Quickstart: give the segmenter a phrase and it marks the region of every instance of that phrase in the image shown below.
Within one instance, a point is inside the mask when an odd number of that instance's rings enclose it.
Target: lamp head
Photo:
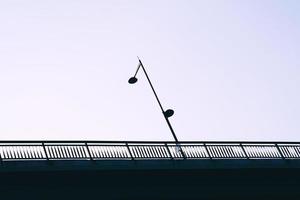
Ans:
[[[164,113],[165,117],[169,118],[169,117],[173,116],[174,112],[174,110],[170,109],[166,110]]]
[[[135,77],[131,77],[128,81],[129,84],[133,84],[137,82],[139,80]]]

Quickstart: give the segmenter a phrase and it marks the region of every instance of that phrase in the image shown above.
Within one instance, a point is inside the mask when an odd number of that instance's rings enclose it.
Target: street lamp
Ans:
[[[161,103],[159,99],[151,82],[149,77],[141,60],[138,57],[139,63],[137,69],[133,77],[131,77],[128,81],[129,84],[135,84],[138,80],[136,77],[137,74],[140,68],[142,68],[143,71],[153,92],[158,103],[165,119],[171,132],[174,139],[176,143],[177,151],[182,153],[183,156],[185,157],[185,156],[180,146],[179,147],[179,142],[175,133],[169,120],[169,117],[173,116],[174,112],[174,110],[170,109],[164,110]]]

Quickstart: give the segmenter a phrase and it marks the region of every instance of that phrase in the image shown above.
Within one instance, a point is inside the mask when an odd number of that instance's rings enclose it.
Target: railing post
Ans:
[[[131,160],[134,160],[134,158],[129,147],[128,143],[126,142],[125,144],[129,153],[129,154],[131,158]]]
[[[285,158],[279,147],[277,143],[275,143],[275,145],[277,149],[283,160],[285,159]]]
[[[87,142],[85,142],[85,144],[89,157],[92,162],[93,160],[91,153],[87,144]]]
[[[249,159],[249,157],[246,152],[243,145],[242,144],[241,142],[240,144],[241,148],[247,159]]]
[[[207,149],[206,143],[202,143],[204,144],[205,151],[206,150],[208,155],[211,160],[212,158],[212,157],[209,152],[208,147]]]
[[[42,142],[42,146],[46,157],[46,160],[49,161],[49,157],[47,153],[46,148],[44,142]]]
[[[165,146],[169,155],[171,156],[169,157],[173,160],[174,159],[167,144],[165,141]]]
[[[187,159],[187,157],[184,151],[183,150],[181,145],[178,145],[178,146],[180,150],[181,155],[182,154],[183,159]]]

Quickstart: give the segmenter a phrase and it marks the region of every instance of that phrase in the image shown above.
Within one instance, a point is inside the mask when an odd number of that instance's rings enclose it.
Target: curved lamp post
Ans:
[[[171,132],[174,139],[176,143],[177,149],[177,151],[181,152],[184,157],[186,157],[185,156],[181,148],[178,143],[180,143],[179,142],[175,133],[169,120],[169,116],[170,117],[174,114],[174,110],[170,109],[164,110],[160,101],[150,80],[150,79],[143,65],[143,64],[139,58],[139,64],[134,76],[132,77],[128,80],[129,84],[135,84],[138,80],[136,77],[137,74],[140,68],[142,68],[143,71],[153,92],[158,103],[165,119]]]

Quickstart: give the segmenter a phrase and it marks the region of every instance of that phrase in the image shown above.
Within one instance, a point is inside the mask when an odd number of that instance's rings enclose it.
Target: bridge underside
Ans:
[[[120,161],[116,160],[82,161],[7,161],[2,163],[0,167],[0,194],[3,199],[86,199],[92,198],[95,199],[228,199],[288,199],[295,198],[300,196],[300,160],[282,160],[274,159],[258,160],[230,159],[228,160],[127,160]]]

